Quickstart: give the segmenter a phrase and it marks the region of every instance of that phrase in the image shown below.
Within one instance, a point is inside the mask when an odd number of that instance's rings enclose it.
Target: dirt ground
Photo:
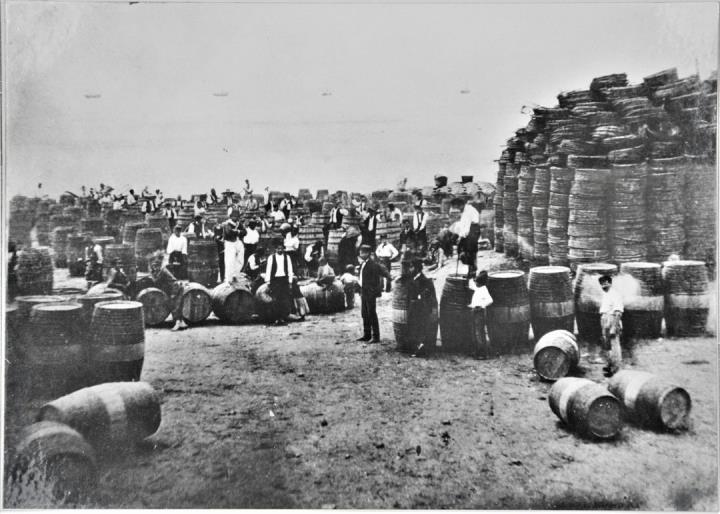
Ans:
[[[550,384],[539,380],[532,369],[532,341],[524,353],[487,360],[444,355],[418,359],[396,352],[391,323],[391,293],[378,301],[382,344],[365,344],[354,340],[361,335],[360,307],[336,315],[307,317],[307,321],[274,328],[262,325],[222,326],[212,318],[202,325],[176,334],[167,327],[147,329],[143,378],[163,394],[162,423],[159,431],[144,443],[102,463],[97,494],[86,506],[126,508],[322,508],[586,509],[717,510],[718,366],[717,344],[714,337],[640,341],[626,353],[626,367],[654,372],[687,388],[693,400],[692,427],[684,433],[659,433],[627,425],[618,439],[608,442],[586,441],[566,429],[549,409],[547,398]],[[13,447],[19,429],[30,422],[44,399],[27,400],[20,391],[7,390],[5,452]],[[602,364],[593,364],[594,350],[585,346],[578,375],[603,382]],[[439,296],[444,275],[455,270],[454,261],[433,274]],[[495,252],[481,252],[481,264],[506,265]]]

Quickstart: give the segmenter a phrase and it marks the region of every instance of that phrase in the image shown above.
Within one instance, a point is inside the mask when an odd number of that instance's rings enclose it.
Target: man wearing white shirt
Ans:
[[[463,262],[468,265],[468,278],[474,277],[476,269],[478,241],[480,234],[480,213],[471,202],[466,202],[464,209],[458,224],[458,234],[460,238],[458,245],[458,252],[463,254]]]
[[[238,211],[233,211],[228,220],[222,223],[223,231],[225,270],[225,278],[226,282],[230,283],[238,279],[241,271],[244,265],[244,246],[242,239],[245,234],[244,230],[239,221],[240,215]]]
[[[291,310],[290,286],[294,278],[294,274],[291,260],[284,252],[284,243],[281,238],[280,240],[275,241],[275,253],[268,258],[266,270],[266,279],[269,284],[270,293],[274,301],[272,310],[274,319],[270,320],[276,325],[281,325],[285,324]]]
[[[163,215],[168,221],[169,226],[171,231],[174,231],[174,228],[177,223],[177,211],[172,205],[169,201],[165,203],[165,207],[163,211]]]
[[[387,235],[383,233],[380,237],[380,243],[375,250],[375,254],[381,264],[389,274],[391,270],[391,263],[399,254],[398,250],[389,242],[387,240]],[[391,282],[389,279],[385,279],[385,291],[388,292],[391,290]]]
[[[185,232],[189,234],[194,234],[199,239],[204,239],[209,238],[213,236],[213,232],[209,228],[205,222],[204,218],[201,216],[196,216],[193,222],[189,224]]]
[[[388,221],[395,222],[401,222],[403,218],[402,211],[392,203],[389,203],[387,206],[388,211],[386,217]]]
[[[599,312],[601,319],[602,339],[603,347],[606,353],[607,364],[603,369],[606,376],[611,376],[619,370],[622,358],[620,343],[620,339],[622,332],[622,315],[624,311],[624,304],[622,298],[616,290],[612,289],[612,279],[609,275],[604,275],[599,278],[599,283],[603,291],[603,295],[600,303]]]
[[[255,220],[251,220],[248,224],[245,235],[243,238],[243,242],[245,249],[245,254],[249,256],[253,255],[255,252],[260,238],[260,234],[257,228],[257,223]]]
[[[413,231],[415,238],[415,243],[418,254],[422,254],[426,251],[427,241],[426,226],[427,220],[427,216],[421,207],[417,207],[413,219]]]
[[[182,234],[182,228],[179,224],[174,227],[174,233],[169,237],[166,252],[168,256],[168,266],[175,277],[181,280],[187,279],[187,240]]]

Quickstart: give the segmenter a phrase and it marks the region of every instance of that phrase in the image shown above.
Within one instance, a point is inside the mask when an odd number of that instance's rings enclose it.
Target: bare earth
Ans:
[[[97,497],[87,506],[104,507],[369,508],[584,509],[717,510],[717,393],[718,361],[715,337],[642,341],[626,354],[626,366],[659,374],[687,388],[693,400],[692,429],[677,434],[652,432],[628,425],[614,442],[595,442],[582,439],[565,429],[547,405],[549,383],[539,381],[532,368],[532,342],[525,353],[485,361],[463,356],[410,357],[394,350],[389,293],[378,302],[383,343],[370,345],[354,341],[361,335],[360,307],[332,316],[308,316],[307,321],[277,328],[262,325],[222,326],[213,317],[202,325],[176,334],[166,327],[146,330],[146,355],[143,378],[163,394],[161,430],[140,446],[102,463]],[[31,422],[44,399],[29,400],[11,387],[7,391],[5,456],[14,445],[19,429]],[[591,364],[595,350],[584,348],[578,375],[603,382],[602,364]],[[482,251],[480,264],[504,265],[502,255]],[[454,261],[435,273],[438,296],[442,290],[443,275],[456,270]],[[58,284],[78,286],[83,281],[74,278]]]

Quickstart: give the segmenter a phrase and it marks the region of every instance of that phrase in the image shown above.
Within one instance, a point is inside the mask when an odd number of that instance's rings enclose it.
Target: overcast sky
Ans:
[[[521,112],[522,105],[555,105],[559,91],[587,88],[595,76],[626,71],[632,83],[665,68],[676,67],[682,77],[699,71],[703,79],[717,68],[718,8],[716,3],[649,4],[447,5],[409,4],[254,4],[35,2],[6,1],[6,105],[8,194],[33,193],[39,181],[50,195],[104,182],[121,189],[127,185],[159,187],[170,195],[229,188],[237,190],[247,177],[254,187],[296,191],[300,187],[369,191],[392,186],[404,175],[412,185],[431,185],[434,173],[447,173],[452,181],[468,173],[480,180],[494,181],[495,163],[507,138],[530,118]]]

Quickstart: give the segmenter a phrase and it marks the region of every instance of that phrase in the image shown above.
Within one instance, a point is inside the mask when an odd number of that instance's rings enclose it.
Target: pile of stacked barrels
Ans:
[[[518,200],[517,213],[517,231],[519,255],[523,260],[532,261],[534,252],[533,221],[532,202],[532,193],[535,177],[535,167],[531,165],[521,165],[520,173],[518,180],[517,196]]]
[[[549,256],[548,260],[550,265],[564,266],[568,264],[568,231],[569,209],[569,196],[575,171],[568,168],[550,167],[551,176],[547,226],[548,234]]]
[[[505,169],[507,165],[507,155],[504,153],[499,161],[499,168],[497,173],[496,186],[496,192],[493,205],[494,211],[495,251],[500,252],[504,252],[504,240],[503,236],[504,216],[503,204],[504,194],[504,181]]]
[[[538,265],[547,265],[549,260],[548,217],[549,201],[551,176],[549,165],[535,165],[535,178],[532,193],[532,211],[534,252],[532,261]]]
[[[504,224],[503,227],[503,237],[505,253],[511,257],[517,256],[518,252],[518,217],[517,213],[518,201],[518,174],[520,167],[520,163],[511,162],[507,162],[504,180],[503,213]]]

